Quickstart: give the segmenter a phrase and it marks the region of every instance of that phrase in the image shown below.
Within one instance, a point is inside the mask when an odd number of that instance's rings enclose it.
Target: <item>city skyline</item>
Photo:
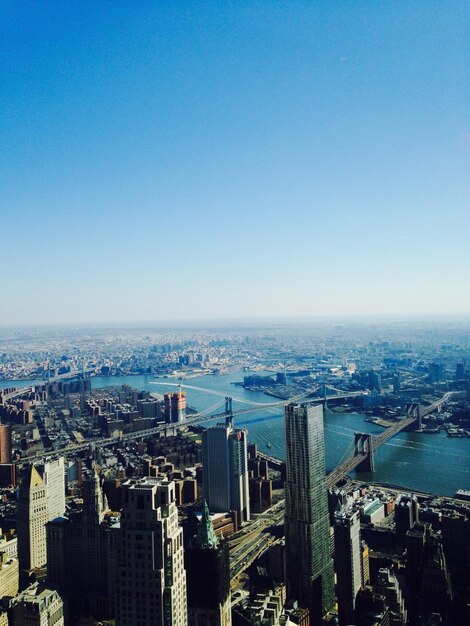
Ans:
[[[87,3],[62,8],[55,3],[2,3],[2,69],[2,231],[7,234],[0,249],[3,289],[0,325],[124,321],[402,314],[470,314],[468,279],[469,118],[466,110],[468,50],[465,27],[468,16],[467,3],[403,2],[387,3],[204,3],[123,3],[117,6]]]

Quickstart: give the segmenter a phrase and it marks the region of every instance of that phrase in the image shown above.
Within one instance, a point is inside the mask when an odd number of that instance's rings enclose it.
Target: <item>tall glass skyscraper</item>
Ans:
[[[297,600],[301,606],[308,608],[310,612],[310,625],[315,626],[321,623],[322,616],[335,605],[334,582],[334,569],[330,551],[329,520],[325,466],[323,417],[323,405],[289,404],[285,409],[286,449],[286,482],[285,486],[286,502],[285,529],[286,540],[287,592],[289,599]]]

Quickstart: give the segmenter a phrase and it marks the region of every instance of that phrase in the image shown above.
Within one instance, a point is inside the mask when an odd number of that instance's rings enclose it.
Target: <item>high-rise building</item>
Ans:
[[[0,424],[0,464],[12,464],[12,428],[11,424]]]
[[[285,407],[286,455],[286,477],[285,490],[286,502],[285,525],[287,577],[287,593],[289,599],[296,600],[310,611],[310,624],[314,626],[321,623],[322,616],[333,607],[335,602],[334,587],[334,571],[330,547],[329,517],[325,468],[323,415],[323,405],[291,404]]]
[[[230,626],[231,620],[230,573],[228,544],[216,536],[211,520],[207,504],[204,503],[202,518],[197,528],[197,533],[191,540],[185,554],[185,560],[187,583],[188,615],[188,626]]]
[[[174,483],[166,480],[146,477],[139,480],[128,480],[123,485],[123,505],[121,521],[117,584],[117,605],[116,626],[187,626],[186,576],[184,566],[183,532],[178,523],[178,516]]]
[[[185,392],[178,392],[176,393],[168,393],[164,395],[164,407],[165,423],[172,423],[184,421],[186,414],[186,396]]]
[[[57,460],[48,462],[44,464],[43,477],[46,489],[47,503],[47,508],[48,520],[63,516],[66,510],[65,497],[65,470],[63,456]]]
[[[457,381],[466,379],[466,371],[465,364],[462,362],[458,362],[456,366],[456,376],[455,376]]]
[[[335,547],[335,569],[337,577],[337,594],[339,610],[339,618],[340,626],[346,626],[354,623],[356,598],[362,583],[362,550],[360,532],[360,516],[359,511],[343,511],[335,513],[334,539]]]
[[[114,605],[113,601],[114,581],[110,579],[108,565],[114,557],[110,552],[109,540],[110,526],[104,521],[107,504],[97,473],[93,472],[92,476],[87,476],[82,485],[83,506],[81,512],[76,512],[69,517],[58,517],[48,522],[46,529],[47,533],[47,583],[56,588],[67,602],[72,616],[91,615],[98,619],[106,619],[114,617]]]
[[[203,488],[204,496],[211,512],[218,512],[235,511],[237,518],[237,526],[250,519],[249,488],[247,457],[247,430],[234,429],[230,419],[224,424],[218,424],[205,430],[202,436],[203,458]]]
[[[31,464],[20,486],[18,503],[17,518],[18,552],[20,570],[23,572],[42,567],[46,564],[46,530],[45,525],[48,520],[48,513],[46,487],[44,481],[35,466]]]
[[[374,391],[381,393],[382,389],[382,378],[381,373],[373,370],[368,372],[368,386],[369,390]]]
[[[374,591],[385,598],[386,603],[390,610],[390,624],[394,626],[405,626],[407,623],[407,612],[402,592],[395,574],[393,570],[385,568],[381,568],[378,573],[377,580],[373,587]]]
[[[357,598],[356,609],[356,618],[354,622],[354,626],[390,626],[390,610],[387,605],[384,597],[374,592],[370,586],[365,589],[360,591]]]
[[[393,375],[392,379],[393,387],[393,391],[396,395],[400,392],[401,388],[401,377],[400,372],[395,372]]]
[[[395,505],[395,516],[396,534],[399,545],[404,546],[406,541],[406,534],[419,520],[419,504],[416,495],[402,495]]]
[[[0,598],[7,596],[13,597],[18,593],[19,585],[19,567],[17,555],[17,539],[15,538],[8,540],[2,535],[0,538]]]

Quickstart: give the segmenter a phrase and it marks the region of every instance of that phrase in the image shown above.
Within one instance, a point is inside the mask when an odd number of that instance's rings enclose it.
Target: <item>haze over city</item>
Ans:
[[[468,109],[468,2],[244,2],[2,3],[1,37],[2,75],[1,230],[2,298],[0,324],[114,322],[154,320],[378,315],[469,314],[470,308],[468,235],[470,128]]]
[[[0,9],[0,505],[0,626],[469,626],[470,620],[470,187],[469,42],[470,4],[461,0],[177,0],[0,1]]]

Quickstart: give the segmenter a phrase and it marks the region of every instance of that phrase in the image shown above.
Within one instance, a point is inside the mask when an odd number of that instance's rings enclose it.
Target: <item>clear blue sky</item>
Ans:
[[[275,2],[215,1],[20,2],[0,1],[1,140],[0,167],[0,324],[203,318],[379,314],[470,313],[470,227],[469,2],[448,0],[392,0]]]

